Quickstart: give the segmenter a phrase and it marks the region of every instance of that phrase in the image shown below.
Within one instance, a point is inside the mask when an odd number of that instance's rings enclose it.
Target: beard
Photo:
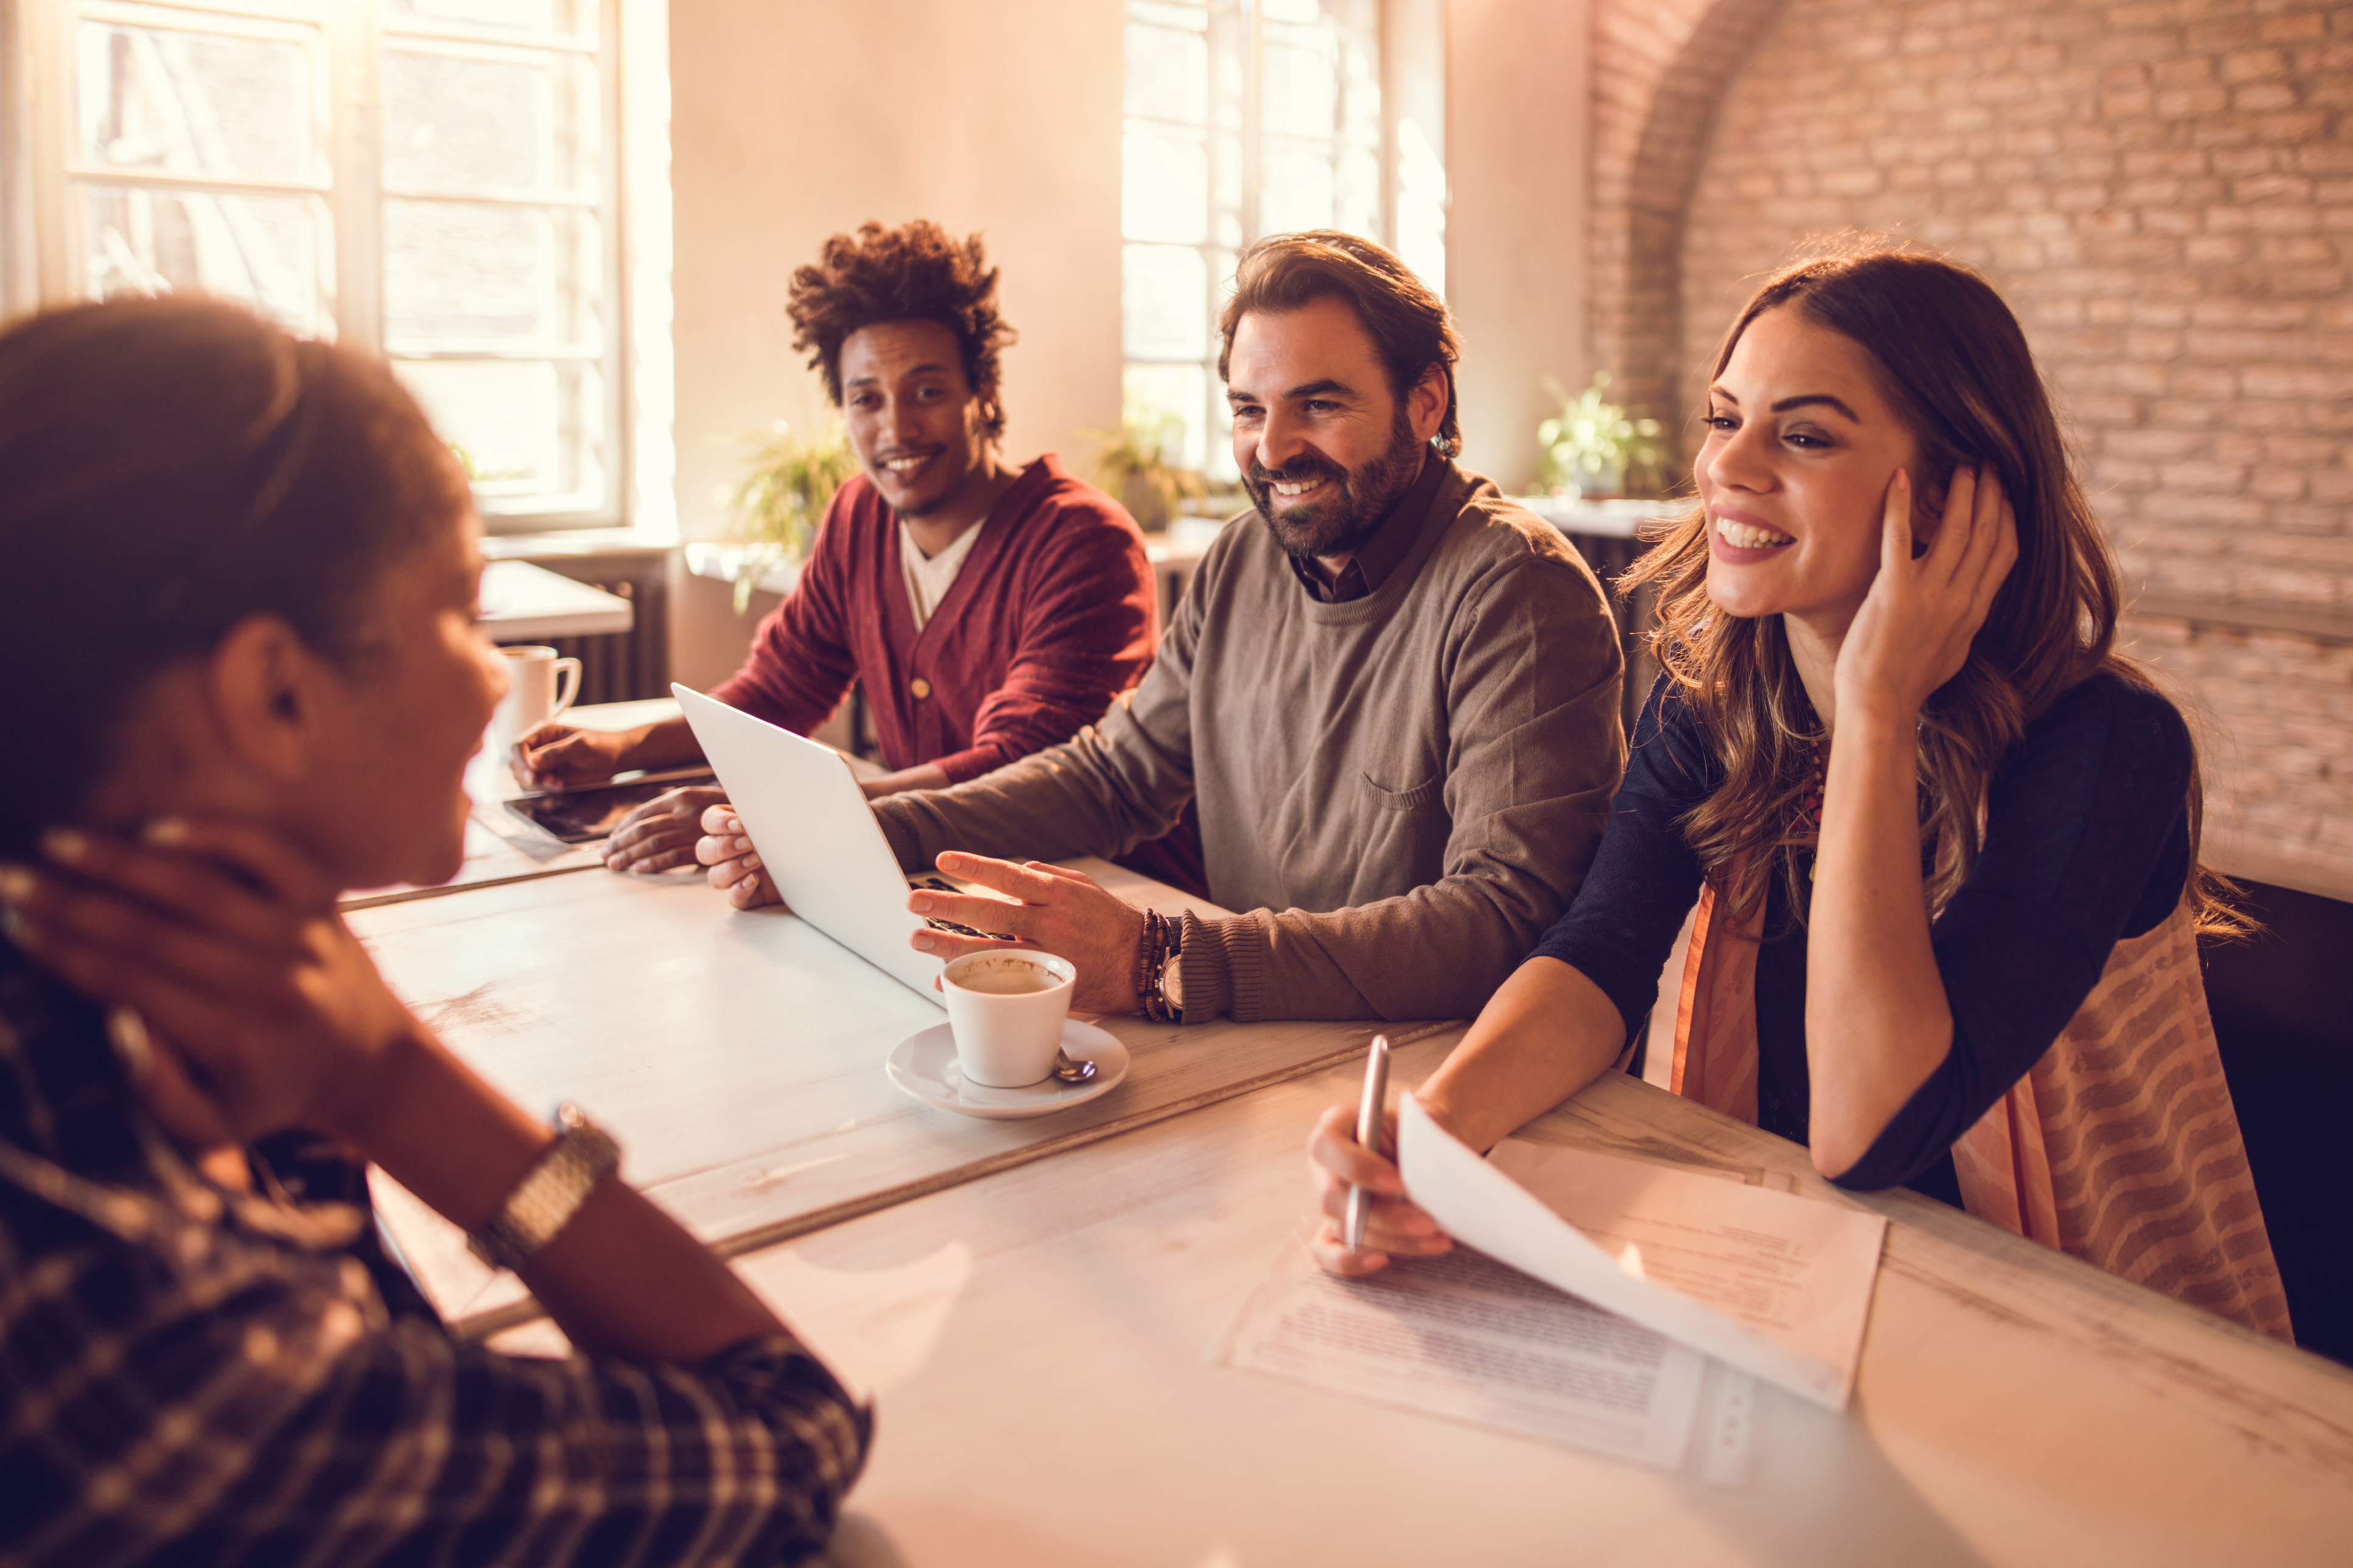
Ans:
[[[1243,484],[1279,546],[1296,559],[1352,554],[1367,542],[1418,477],[1423,454],[1401,402],[1393,422],[1391,442],[1383,453],[1356,469],[1347,469],[1312,451],[1303,451],[1280,469],[1269,469],[1253,461],[1243,476]],[[1272,484],[1300,482],[1320,477],[1331,480],[1336,494],[1277,513],[1270,506]]]

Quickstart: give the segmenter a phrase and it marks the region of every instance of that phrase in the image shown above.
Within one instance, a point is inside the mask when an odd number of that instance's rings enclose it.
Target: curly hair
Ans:
[[[824,243],[818,263],[796,268],[791,279],[786,310],[796,328],[795,349],[809,353],[808,366],[821,372],[829,398],[838,408],[844,398],[839,362],[842,346],[851,334],[871,324],[904,320],[928,320],[947,327],[958,339],[967,384],[976,393],[993,392],[999,384],[998,352],[1018,336],[997,312],[995,298],[998,273],[987,266],[980,235],[957,242],[935,223],[919,218],[893,230],[869,220],[851,234],[835,234]],[[1002,437],[1005,420],[1001,401],[991,396],[984,430],[993,439]]]

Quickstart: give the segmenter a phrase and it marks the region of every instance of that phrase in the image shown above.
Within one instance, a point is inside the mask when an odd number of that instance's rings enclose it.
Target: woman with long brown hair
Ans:
[[[468,807],[461,781],[503,679],[473,619],[480,560],[470,493],[452,457],[381,361],[289,335],[227,304],[167,298],[62,309],[0,331],[0,731],[12,745],[0,801],[0,1560],[14,1563],[780,1562],[818,1546],[862,1461],[869,1420],[831,1374],[720,1261],[617,1175],[615,1144],[575,1113],[546,1126],[477,1078],[395,998],[334,909],[337,889],[454,875]],[[452,1336],[376,1239],[360,1162],[375,1163],[517,1273],[579,1352],[567,1361],[512,1358]]]
[[[2110,552],[2071,468],[2052,405],[2014,316],[1975,273],[1934,257],[1881,249],[1789,266],[1767,280],[1736,321],[1716,360],[1695,474],[1698,504],[1634,570],[1660,597],[1651,645],[1663,672],[1643,711],[1607,834],[1578,897],[1418,1096],[1441,1125],[1482,1149],[1606,1071],[1648,1012],[1677,930],[1698,905],[1678,1014],[1672,1079],[1677,1091],[1809,1145],[1817,1169],[1848,1188],[1912,1187],[2185,1300],[2285,1337],[2287,1315],[2205,1011],[2194,937],[2231,920],[2199,862],[2200,788],[2192,740],[2179,712],[2113,648],[2119,598]],[[1364,1251],[1323,1237],[1328,1266],[1353,1273],[1448,1246],[1384,1160],[1354,1145],[1335,1111],[1311,1142],[1332,1214],[1352,1181],[1383,1192]]]

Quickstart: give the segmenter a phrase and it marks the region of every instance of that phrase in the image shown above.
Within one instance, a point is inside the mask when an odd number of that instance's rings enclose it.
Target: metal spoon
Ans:
[[[1093,1079],[1097,1072],[1097,1064],[1092,1060],[1071,1058],[1059,1047],[1051,1075],[1060,1080],[1068,1083],[1084,1083]]]

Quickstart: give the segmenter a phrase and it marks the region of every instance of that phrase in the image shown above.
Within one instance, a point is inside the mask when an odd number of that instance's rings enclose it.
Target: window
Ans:
[[[1124,396],[1132,407],[1180,419],[1184,436],[1172,458],[1219,479],[1235,477],[1223,390],[1218,381],[1216,320],[1241,247],[1261,236],[1312,228],[1339,228],[1388,244],[1434,289],[1444,291],[1444,181],[1429,103],[1436,94],[1441,62],[1427,58],[1383,60],[1385,24],[1394,30],[1402,14],[1433,10],[1435,0],[1127,0],[1123,184]]]
[[[30,230],[35,300],[197,289],[248,301],[292,330],[384,352],[470,467],[480,507],[511,529],[619,521],[624,479],[614,0],[16,0],[16,69],[36,105],[20,121],[11,174],[31,188],[11,205]]]

